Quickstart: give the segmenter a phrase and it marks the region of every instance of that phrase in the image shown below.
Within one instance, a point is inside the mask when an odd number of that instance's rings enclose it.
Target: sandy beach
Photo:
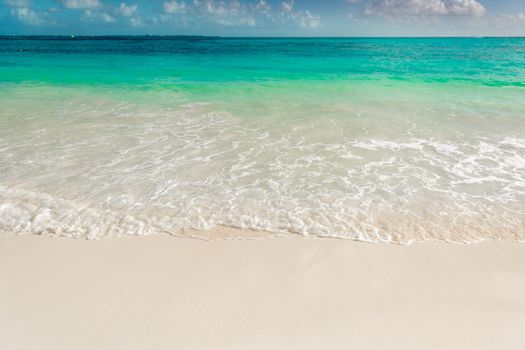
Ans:
[[[266,0],[0,0],[0,350],[525,350],[525,0],[352,0],[342,1]]]
[[[525,345],[525,245],[506,242],[490,242],[468,245],[427,243],[409,246],[363,243],[341,240],[298,237],[207,241],[157,235],[148,237],[124,237],[90,241],[40,236],[0,237],[0,348],[4,350],[117,349],[480,349],[523,349]]]

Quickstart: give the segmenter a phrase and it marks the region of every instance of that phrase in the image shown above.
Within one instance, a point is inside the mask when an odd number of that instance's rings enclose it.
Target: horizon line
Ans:
[[[451,35],[419,36],[415,35],[397,36],[231,36],[209,35],[173,34],[98,34],[94,35],[80,34],[81,35],[73,34],[0,34],[0,38],[6,38],[19,37],[23,38],[34,37],[79,38],[95,38],[128,37],[150,37],[183,38],[210,38],[233,39],[277,39],[281,38],[292,39],[341,39],[364,38],[390,38],[394,39],[409,38],[494,38],[525,38],[525,35],[483,35],[477,36],[473,35],[469,36],[465,35]]]

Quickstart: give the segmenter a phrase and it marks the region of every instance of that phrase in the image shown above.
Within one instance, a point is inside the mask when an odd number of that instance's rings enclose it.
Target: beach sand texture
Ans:
[[[297,237],[248,240],[221,240],[207,241],[158,235],[146,237],[125,237],[91,241],[33,236],[1,237],[0,243],[0,343],[3,350],[120,349],[466,349],[523,349],[525,345],[525,245],[507,242],[488,242],[470,245],[428,243],[409,246],[363,243],[341,240]]]

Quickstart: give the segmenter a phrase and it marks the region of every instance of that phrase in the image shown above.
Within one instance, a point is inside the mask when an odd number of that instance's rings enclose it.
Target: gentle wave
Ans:
[[[132,234],[145,235],[160,232],[179,234],[187,229],[208,230],[219,225],[278,233],[292,233],[378,242],[412,243],[433,240],[456,242],[474,242],[486,239],[525,240],[525,139],[518,133],[490,133],[490,124],[478,119],[477,133],[465,134],[466,128],[450,128],[446,122],[441,126],[433,122],[427,105],[425,119],[408,118],[394,111],[387,114],[368,105],[346,107],[347,118],[336,118],[327,113],[314,118],[291,118],[249,118],[216,109],[213,105],[194,103],[178,108],[156,108],[98,98],[88,103],[65,101],[47,110],[40,108],[38,119],[30,108],[5,110],[4,115],[9,127],[0,132],[0,162],[2,173],[0,188],[0,229],[6,233],[47,234],[85,238]],[[452,119],[463,113],[468,124],[473,118],[468,112],[455,109],[449,113]]]

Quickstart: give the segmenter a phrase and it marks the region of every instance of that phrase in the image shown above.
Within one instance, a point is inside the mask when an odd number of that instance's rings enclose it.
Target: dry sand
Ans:
[[[151,349],[413,349],[499,349],[525,349],[525,244],[493,242],[472,245],[432,244],[405,246],[360,243],[340,240],[292,237],[243,241],[239,240],[204,241],[159,235],[150,237],[120,238],[91,241],[34,236],[0,237],[0,350]]]

